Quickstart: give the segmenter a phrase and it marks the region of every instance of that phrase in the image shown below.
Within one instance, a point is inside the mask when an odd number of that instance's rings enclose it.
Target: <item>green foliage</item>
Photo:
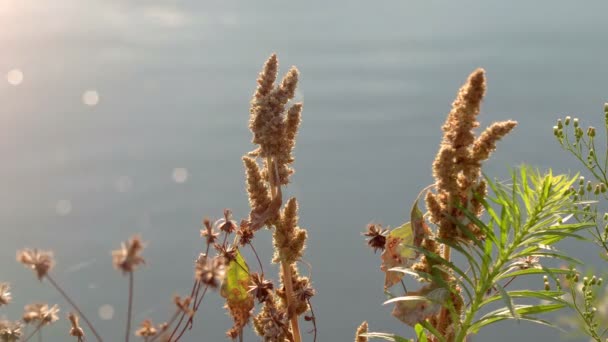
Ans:
[[[239,250],[237,248],[235,258],[229,262],[226,272],[224,280],[221,287],[221,293],[222,297],[226,298],[229,303],[236,303],[248,300],[249,297],[248,292],[248,288],[250,281],[250,275],[248,266],[246,263]]]

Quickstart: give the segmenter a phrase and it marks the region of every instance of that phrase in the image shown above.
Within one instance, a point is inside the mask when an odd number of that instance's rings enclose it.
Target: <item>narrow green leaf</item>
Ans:
[[[425,331],[423,326],[419,324],[416,324],[414,328],[415,330],[418,341],[419,342],[427,342],[427,339]]]
[[[504,288],[498,284],[495,284],[495,286],[499,292],[502,298],[505,303],[511,314],[514,318],[519,318],[519,315],[515,309],[511,298]]]
[[[368,333],[360,335],[362,336],[372,338],[380,339],[388,341],[399,342],[414,342],[413,340],[404,338],[400,336],[394,334],[377,332],[370,332]]]
[[[434,336],[437,338],[439,342],[446,342],[446,340],[444,336],[433,326],[427,321],[425,320],[420,323],[422,326]]]

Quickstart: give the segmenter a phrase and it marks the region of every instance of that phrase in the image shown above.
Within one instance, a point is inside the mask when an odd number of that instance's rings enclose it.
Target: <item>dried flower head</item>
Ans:
[[[190,308],[190,306],[192,299],[191,297],[186,297],[182,299],[180,296],[176,295],[174,297],[174,302],[177,307],[179,311],[184,313],[190,317],[194,317],[194,312],[192,308]]]
[[[58,320],[59,320],[58,314],[59,310],[58,306],[54,305],[51,307],[44,303],[33,303],[25,306],[24,313],[22,319],[26,324],[34,322],[44,325],[48,325]]]
[[[368,338],[362,335],[366,334],[368,331],[368,324],[365,320],[357,329],[355,338],[355,342],[367,342],[368,340]]]
[[[230,263],[232,261],[236,259],[237,251],[236,247],[232,245],[221,245],[216,243],[215,245],[214,243],[214,247],[218,252],[218,254],[225,259],[226,263]]]
[[[151,337],[156,335],[157,334],[157,330],[154,326],[151,320],[147,319],[143,320],[145,321],[142,321],[138,329],[136,330],[135,335],[141,337]]]
[[[68,318],[70,322],[71,326],[69,333],[70,336],[77,337],[79,341],[83,341],[84,337],[85,337],[83,329],[80,327],[79,322],[79,318],[73,313],[69,313]]]
[[[541,259],[537,256],[525,256],[527,257],[522,257],[518,258],[513,262],[510,265],[510,269],[518,269],[523,270],[533,268],[538,268],[538,269],[542,268],[542,267],[539,261]]]
[[[54,261],[52,252],[48,251],[40,251],[36,249],[24,249],[17,252],[17,261],[34,270],[39,280],[42,280],[52,268],[54,265]]]
[[[121,270],[125,273],[133,272],[138,265],[146,263],[145,261],[140,255],[144,247],[144,245],[141,240],[139,236],[133,236],[129,241],[121,243],[121,248],[112,252],[113,259],[113,263],[115,268]]]
[[[10,290],[10,285],[7,283],[0,283],[0,306],[1,306],[9,304],[12,299],[11,293]]]
[[[388,229],[384,229],[381,225],[377,224],[368,224],[367,228],[367,232],[362,234],[368,238],[367,242],[369,247],[373,249],[375,254],[379,250],[384,250],[386,242],[386,238],[388,234]]]
[[[207,244],[214,244],[217,239],[219,235],[219,233],[215,232],[211,223],[207,217],[203,221],[203,225],[205,228],[200,231],[200,235],[206,239]]]
[[[225,232],[226,234],[230,234],[236,230],[237,228],[237,222],[231,219],[232,214],[231,210],[227,209],[224,209],[224,216],[223,218],[216,221],[214,225],[216,227],[221,231]]]
[[[195,267],[195,278],[204,284],[212,288],[218,288],[223,280],[225,276],[226,268],[226,263],[224,258],[216,256],[215,258],[210,258],[202,254],[197,261]]]
[[[22,335],[22,324],[18,321],[14,321],[0,320],[0,341],[5,342],[15,342],[20,340]]]
[[[237,229],[238,243],[240,246],[244,246],[250,243],[254,237],[254,232],[250,227],[250,223],[246,220],[242,220],[238,230]]]
[[[269,280],[264,279],[263,275],[256,273],[251,273],[251,286],[250,284],[248,292],[252,294],[260,303],[265,302],[271,295],[274,287],[273,283]]]

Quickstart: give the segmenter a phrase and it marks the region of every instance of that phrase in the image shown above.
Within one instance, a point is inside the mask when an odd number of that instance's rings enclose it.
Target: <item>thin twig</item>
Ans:
[[[26,342],[28,341],[38,332],[39,332],[44,324],[44,322],[42,319],[41,321],[33,331],[22,341]]]
[[[82,318],[85,322],[91,331],[95,336],[99,342],[102,342],[103,340],[95,329],[92,324],[75,303],[62,289],[47,272],[46,278],[52,285],[64,298],[77,312]]]
[[[264,277],[264,272],[262,263],[257,252],[252,243],[249,243],[249,245],[251,248],[259,264],[261,272],[261,276]]]
[[[310,301],[310,297],[309,299],[308,297],[307,302],[311,312],[311,316],[310,316],[312,324],[313,324],[313,329],[314,333],[313,342],[316,342],[317,338],[317,333],[316,318],[313,308]]]
[[[133,271],[129,272],[129,291],[128,304],[127,319],[126,326],[125,341],[128,342],[130,337],[131,323],[132,316],[133,296],[134,280]]]

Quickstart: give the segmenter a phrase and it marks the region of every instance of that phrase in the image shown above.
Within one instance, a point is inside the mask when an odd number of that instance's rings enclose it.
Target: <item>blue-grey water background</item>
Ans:
[[[148,317],[158,322],[170,316],[172,294],[190,292],[193,260],[203,245],[198,229],[203,216],[218,218],[225,207],[232,208],[237,219],[248,214],[241,155],[252,149],[248,127],[248,104],[258,71],[271,52],[278,52],[282,73],[295,63],[302,73],[296,100],[304,101],[303,121],[295,153],[297,171],[287,192],[299,198],[302,225],[310,230],[306,256],[318,294],[313,300],[319,326],[319,341],[349,341],[362,320],[368,320],[374,331],[388,330],[411,337],[411,330],[396,322],[385,305],[378,257],[365,246],[360,233],[369,221],[394,226],[403,222],[417,193],[432,181],[430,167],[441,136],[440,127],[459,86],[476,66],[487,69],[488,92],[480,119],[483,127],[495,120],[514,119],[521,125],[503,142],[484,170],[487,174],[504,178],[508,168],[526,162],[540,168],[566,172],[579,168],[571,157],[561,152],[551,133],[557,116],[579,115],[584,121],[602,125],[602,104],[608,100],[607,2],[603,1],[275,1],[225,0],[221,1],[1,0],[0,5],[0,75],[19,69],[24,77],[18,86],[0,81],[0,280],[13,284],[14,305],[0,309],[0,315],[18,316],[26,302],[43,300],[62,305],[62,318],[69,310],[60,297],[14,261],[16,249],[26,246],[54,249],[58,265],[53,273],[93,319],[109,342],[122,340],[128,279],[112,269],[110,251],[134,233],[141,233],[148,246],[145,251],[147,266],[136,273],[136,322]],[[230,323],[215,292],[207,300],[187,341],[222,341]],[[551,340],[560,336],[559,332],[522,322],[500,323],[476,336],[474,341]],[[594,261],[598,251],[580,244],[565,245],[574,255]],[[271,259],[270,232],[261,232],[256,245],[264,260]],[[66,321],[45,332],[46,341],[65,341]],[[95,106],[83,104],[83,93],[94,91],[100,98]],[[99,318],[100,307],[103,314],[114,313],[109,321]],[[528,285],[542,287],[542,279]]]

